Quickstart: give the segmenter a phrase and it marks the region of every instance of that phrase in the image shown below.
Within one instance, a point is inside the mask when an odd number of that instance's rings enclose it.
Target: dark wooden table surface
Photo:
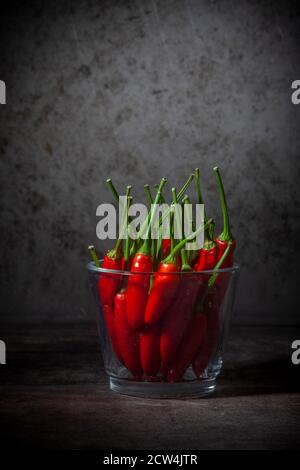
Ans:
[[[173,400],[140,399],[119,395],[109,391],[101,360],[96,328],[93,324],[73,325],[2,325],[0,336],[7,344],[7,365],[0,365],[0,442],[22,448],[33,447],[56,449],[271,449],[300,448],[300,367],[291,363],[291,342],[300,338],[300,329],[287,327],[235,327],[231,330],[225,358],[225,366],[219,379],[217,392],[211,397],[203,399]]]

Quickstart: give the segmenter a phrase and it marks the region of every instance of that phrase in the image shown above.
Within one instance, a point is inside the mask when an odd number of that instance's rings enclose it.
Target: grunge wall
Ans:
[[[119,190],[131,182],[136,198],[143,198],[143,183],[155,184],[163,174],[169,178],[172,185],[179,186],[196,165],[201,168],[205,201],[211,214],[220,213],[212,167],[218,164],[222,170],[228,194],[233,230],[238,241],[237,256],[242,268],[234,318],[236,323],[299,323],[298,296],[300,255],[298,237],[300,226],[299,207],[300,107],[291,103],[291,82],[300,78],[299,46],[300,18],[297,2],[176,0],[172,1],[112,1],[81,0],[74,2],[51,2],[1,3],[0,28],[0,79],[6,82],[8,104],[0,106],[0,138],[1,320],[22,321],[93,321],[93,306],[88,288],[85,264],[87,260],[86,245],[93,242],[100,250],[104,248],[95,236],[95,210],[98,204],[112,199],[103,182],[111,176]]]

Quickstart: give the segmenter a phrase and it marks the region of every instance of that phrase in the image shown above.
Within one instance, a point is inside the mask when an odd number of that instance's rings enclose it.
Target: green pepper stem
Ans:
[[[159,229],[158,239],[156,245],[156,259],[157,261],[160,257],[162,246],[162,215],[160,215],[159,220],[159,226],[158,231]],[[160,201],[159,201],[161,204],[165,204],[165,199],[163,195],[161,193]],[[154,187],[157,191],[159,185],[155,183]]]
[[[222,256],[214,268],[213,271],[218,271],[226,259],[228,255],[231,248],[232,242],[233,241],[229,241],[227,246]],[[209,279],[208,284],[208,288],[211,288],[214,284],[219,274],[215,272]]]
[[[197,192],[198,204],[203,204],[203,200],[201,191],[200,180],[200,173],[199,168],[196,168],[195,171],[196,188]]]
[[[191,174],[185,183],[180,190],[177,195],[178,200],[180,201],[184,195],[187,188],[188,188],[192,181],[194,177],[194,174]],[[170,206],[162,215],[161,220],[161,225],[169,215],[170,213]]]
[[[204,234],[204,238],[203,249],[206,250],[210,250],[216,246],[217,244],[213,238],[211,234],[213,234],[213,233],[214,228],[215,222],[212,218],[212,221],[210,225],[206,228]]]
[[[130,252],[130,257],[134,256],[136,252],[136,240],[133,240],[131,245]]]
[[[163,204],[164,202],[165,204],[165,199],[163,195],[161,193],[160,201],[159,202]],[[160,185],[156,184],[155,183],[154,187],[157,191],[158,190],[158,186]]]
[[[167,179],[166,178],[162,178],[159,185],[152,207],[151,206],[149,225],[148,224],[147,234],[147,238],[149,238],[150,233],[155,211],[156,206],[159,202],[161,197],[161,192],[167,181]]]
[[[170,258],[171,259],[184,247],[187,242],[194,239],[201,231],[205,230],[206,226],[210,223],[212,219],[209,219],[204,225],[200,226],[197,230],[187,237],[178,243],[171,252],[168,256],[169,257],[165,258],[164,262],[168,262]]]
[[[192,173],[182,187],[179,192],[177,196],[179,201],[182,197],[183,197],[187,189],[191,183],[194,177],[194,174]],[[144,222],[139,233],[138,240],[143,236],[148,224],[149,216],[148,216],[146,220]],[[169,216],[170,212],[170,206],[169,208],[165,210],[160,219],[160,225],[162,225],[166,218]],[[164,198],[161,194],[160,197],[161,202],[164,202]],[[156,189],[160,186],[155,185]]]
[[[181,252],[181,258],[182,262],[181,267],[181,271],[186,272],[188,271],[192,271],[192,267],[191,266],[189,263],[187,252],[185,249],[182,249]]]
[[[155,266],[156,262],[156,241],[157,240],[153,239],[151,241],[151,255],[153,263],[153,266]],[[153,199],[149,184],[145,184],[144,186],[144,190],[145,190],[147,196],[150,209],[153,203]],[[158,191],[158,187],[157,185],[157,189]]]
[[[151,256],[154,268],[156,265],[156,254],[157,246],[156,241],[157,240],[153,239],[151,241]]]
[[[119,202],[119,196],[120,198],[119,194],[114,185],[111,178],[110,178],[106,180],[106,182],[110,189],[117,203]]]
[[[132,189],[132,186],[131,185],[127,185],[126,188],[126,196],[129,197]]]
[[[171,211],[170,216],[170,251],[172,251],[174,247],[174,229],[175,215],[174,211]]]
[[[156,207],[161,196],[161,192],[167,181],[166,178],[162,178],[159,185],[155,198],[149,212],[149,216],[147,218],[145,222],[147,223],[146,230],[147,230],[146,235],[146,237],[142,246],[139,252],[147,255],[149,255],[150,251],[150,234],[154,216],[155,210]],[[143,227],[140,229],[143,230]]]
[[[150,188],[149,184],[145,184],[144,187],[144,189],[146,193],[148,200],[148,201],[150,208],[153,203],[153,199]]]
[[[190,218],[190,215],[188,210],[187,212],[187,220],[189,227],[191,227],[193,231],[194,229],[194,223],[193,219]],[[188,196],[189,195],[185,195],[183,199],[183,203],[186,204],[190,204],[190,200]]]
[[[160,226],[159,229],[159,235],[156,246],[156,259],[160,258],[161,254],[162,246],[162,230]]]
[[[176,189],[174,186],[171,190],[172,192],[172,200],[174,207],[174,226],[176,233],[180,233],[180,220],[178,210],[178,205],[177,207],[178,202],[178,198],[177,194]],[[176,245],[178,242],[176,241],[175,243],[174,234],[174,230],[173,232],[173,241]]]
[[[182,197],[183,197],[187,189],[190,185],[194,177],[194,174],[192,173],[187,180],[180,190],[177,195],[179,201]]]
[[[196,187],[198,199],[198,204],[204,204],[201,190],[200,177],[200,173],[199,168],[197,168],[195,169]],[[204,209],[204,220],[206,223],[207,219],[207,216],[205,210],[205,206]]]
[[[213,240],[214,240],[214,234],[215,222],[213,219],[213,221],[210,225],[208,230],[209,234],[208,234],[210,239]]]
[[[193,218],[190,217],[190,214],[188,210],[186,214],[187,218],[188,225],[194,232],[195,226],[193,219]],[[198,254],[198,250],[190,250],[187,254],[186,252],[187,258],[188,260],[192,259],[193,255],[194,254]],[[190,204],[190,200],[188,196],[189,195],[185,195],[182,201],[183,201],[184,204]]]
[[[152,212],[152,207],[151,207],[145,220],[144,220],[139,232],[137,240],[139,241],[142,237],[144,234],[146,230],[148,230],[150,220]],[[161,193],[162,189],[166,182],[167,181],[166,178],[162,178],[158,187],[156,195],[157,200],[156,204],[158,203],[161,197]],[[155,204],[155,202],[152,203]],[[163,181],[163,185],[162,183]]]
[[[213,168],[213,169],[215,173],[219,192],[220,198],[221,207],[223,216],[223,230],[221,234],[219,235],[218,239],[225,241],[229,241],[233,239],[230,229],[228,210],[228,208],[225,193],[223,184],[219,169],[217,166]]]
[[[99,268],[100,268],[100,264],[96,253],[95,248],[93,245],[89,245],[91,246],[88,246],[88,250],[92,259],[93,260],[96,267]]]
[[[124,258],[125,262],[125,267],[126,269],[130,256],[130,243],[131,243],[128,231],[129,217],[128,213],[129,211],[130,206],[132,202],[132,196],[128,197],[127,216],[127,236],[125,242]]]
[[[125,196],[127,197],[127,201],[126,216],[120,231],[120,233],[115,245],[114,249],[110,252],[113,258],[114,256],[119,257],[119,252],[121,252],[122,244],[123,240],[123,236],[127,228],[128,224],[128,209],[129,209],[128,205],[128,201],[129,197],[132,187],[133,186],[129,185],[126,187],[126,191]],[[128,239],[128,235],[127,233],[127,237]]]

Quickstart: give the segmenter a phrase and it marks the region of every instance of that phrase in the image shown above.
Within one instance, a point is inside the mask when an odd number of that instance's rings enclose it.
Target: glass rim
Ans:
[[[137,275],[137,276],[142,275],[155,275],[159,274],[157,271],[143,272],[142,273],[122,270],[116,270],[104,268],[100,267],[100,268],[96,267],[94,261],[87,262],[87,268],[89,272],[101,274],[115,274],[124,276]],[[240,270],[240,266],[238,263],[234,263],[232,267],[224,268],[216,270],[189,271],[181,271],[169,273],[163,273],[171,276],[176,275],[193,275],[208,274],[210,275],[218,273],[235,273]],[[102,263],[104,259],[99,259],[99,262]]]

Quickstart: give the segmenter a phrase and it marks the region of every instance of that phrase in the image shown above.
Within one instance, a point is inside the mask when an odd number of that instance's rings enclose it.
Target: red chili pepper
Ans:
[[[204,313],[207,319],[207,333],[205,337],[204,341],[197,354],[193,362],[193,368],[195,375],[199,378],[206,368],[211,360],[218,341],[220,332],[219,311],[219,306],[215,289],[207,294],[204,304]]]
[[[150,286],[150,274],[143,275],[143,273],[151,273],[153,266],[152,259],[150,253],[150,237],[149,239],[152,221],[153,211],[150,211],[150,214],[147,233],[147,237],[142,247],[134,257],[132,264],[131,273],[128,280],[127,295],[127,316],[129,325],[134,329],[141,329],[144,323],[144,315],[148,299],[148,294]],[[157,204],[161,195],[161,191],[166,182],[166,178],[162,178],[153,204]]]
[[[211,248],[206,248],[204,245],[201,250],[200,257],[198,261],[194,267],[194,270],[197,272],[207,270],[212,270],[215,266],[218,260],[219,253],[219,249],[217,244],[216,244]]]
[[[203,345],[200,349],[193,363],[193,369],[198,378],[203,372],[211,359],[219,337],[219,302],[221,302],[225,294],[227,287],[228,279],[224,273],[218,276],[215,280],[216,287],[213,291],[211,287],[207,294],[204,302],[205,308],[205,312],[207,315],[208,331]],[[228,211],[224,189],[220,173],[218,167],[214,168],[216,176],[220,197],[223,216],[223,231],[216,240],[216,244],[212,248],[213,252],[211,257],[209,252],[205,253],[202,248],[197,270],[209,270],[214,268],[217,262],[217,269],[222,268],[231,267],[233,263],[233,254],[236,244],[231,233],[230,228]]]
[[[166,259],[161,262],[157,273],[154,277],[154,280],[147,305],[145,315],[145,323],[149,325],[153,325],[159,322],[164,313],[170,305],[177,291],[180,281],[180,277],[174,273],[178,272],[180,270],[180,266],[178,258],[178,253],[192,236],[187,237],[186,239],[182,240],[173,248],[173,234],[171,240],[171,245],[172,249],[170,254]],[[177,197],[175,188],[172,188],[174,204],[177,204]],[[203,230],[205,228],[201,227],[197,231]],[[177,217],[174,222],[178,221]]]
[[[228,209],[224,188],[221,176],[218,167],[214,167],[214,171],[216,176],[219,193],[223,217],[223,230],[221,234],[217,237],[216,242],[219,247],[219,251],[218,260],[221,258],[227,247],[230,241],[231,249],[221,268],[231,267],[233,263],[233,255],[236,244],[236,242],[232,235],[230,228]]]
[[[175,257],[160,263],[158,270],[154,277],[153,285],[150,293],[145,312],[145,323],[149,325],[153,325],[159,322],[164,312],[167,310],[177,291],[180,280],[178,276],[172,274],[179,271],[178,257]]]
[[[201,283],[201,278],[185,274],[181,280],[181,281],[176,300],[173,305],[169,309],[164,322],[161,337],[160,346],[163,368],[170,364],[173,359],[188,326],[193,314],[193,307],[197,297]],[[192,254],[183,249],[181,251],[182,263],[181,270],[188,272],[192,271],[189,260]],[[173,193],[173,200],[176,205],[177,202],[176,190]],[[185,198],[187,203],[189,203],[188,198]]]
[[[172,362],[189,322],[193,311],[193,306],[197,296],[199,285],[197,277],[185,275],[181,276],[177,275],[180,279],[180,283],[176,297],[174,301],[168,309],[164,317],[163,322],[160,341],[160,350],[162,361],[162,372],[164,373],[168,365]],[[186,272],[191,272],[192,270],[189,261],[190,253],[183,249],[182,248],[181,253],[182,264],[181,262],[181,271]],[[177,202],[177,198],[175,193],[175,202]]]
[[[219,248],[216,242],[211,238],[210,233],[210,225],[205,231],[205,237],[203,246],[200,250],[199,257],[198,261],[194,267],[194,271],[199,272],[205,271],[209,271],[214,269],[216,265],[218,260]],[[202,273],[200,280],[200,286],[198,290],[198,296],[201,297],[205,291],[209,278],[209,274]]]
[[[141,359],[142,367],[146,376],[151,377],[156,376],[160,368],[161,361],[160,354],[160,328],[156,326],[152,327],[146,327],[140,335],[140,343]]]
[[[180,270],[178,257],[177,254],[174,258],[170,258],[167,263],[161,262],[158,269],[158,274],[155,274],[152,288],[149,297],[145,313],[145,322],[154,325],[147,328],[141,336],[141,355],[143,367],[146,375],[150,375],[155,376],[159,370],[161,365],[160,350],[160,336],[161,330],[160,326],[154,326],[168,307],[176,292],[179,281],[178,277],[171,274]],[[172,229],[171,232],[170,247],[173,248],[174,241]],[[172,226],[173,224],[173,216],[172,218]]]
[[[218,277],[218,273],[217,272],[220,266],[224,262],[231,248],[230,242],[222,257],[216,265],[214,269],[216,272],[211,275],[206,285],[205,291],[201,293],[201,297],[198,302],[194,307],[194,313],[192,317],[186,334],[183,339],[178,352],[168,373],[168,380],[173,381],[179,380],[186,368],[190,365],[203,343],[205,335],[202,334],[202,330],[197,328],[197,322],[203,321],[205,324],[205,331],[206,333],[207,321],[206,315],[203,315],[207,300],[209,300],[208,294],[211,294],[213,299],[216,296],[212,289]],[[205,317],[205,322],[202,318],[200,321],[199,317]],[[198,341],[197,339],[197,335],[199,335]],[[210,220],[207,224],[211,223]],[[198,343],[198,349],[196,348]]]
[[[113,310],[110,305],[104,305],[103,308],[104,317],[109,336],[113,349],[118,359],[122,364],[124,362],[123,361],[122,357],[117,338],[116,329],[115,318]]]
[[[120,276],[116,274],[102,273],[99,279],[98,290],[102,305],[108,305],[112,306],[114,297],[119,287],[120,280]],[[122,271],[123,267],[123,254],[122,245],[123,233],[128,224],[126,219],[126,224],[122,227],[120,235],[116,242],[115,248],[107,252],[105,256],[102,264],[102,268],[110,270]],[[107,182],[116,200],[119,201],[119,195],[114,186],[111,179],[108,179]],[[129,197],[132,188],[129,184],[126,188],[126,197],[130,198]]]
[[[198,378],[207,366],[211,358],[219,337],[220,328],[219,321],[219,306],[220,304],[219,291],[217,283],[219,279],[223,274],[219,274],[218,271],[222,265],[223,265],[231,251],[231,243],[230,241],[222,256],[218,261],[214,268],[214,272],[210,277],[203,292],[201,292],[201,296],[195,308],[199,311],[204,311],[207,317],[208,334],[203,345],[199,350],[194,362],[194,371]]]
[[[160,357],[159,345],[160,339],[160,327],[153,326],[151,327],[145,327],[143,332],[140,334],[141,356],[141,360],[143,369],[146,377],[155,377],[159,371],[161,362]],[[150,208],[153,201],[149,185],[145,185],[144,187],[149,199]],[[152,240],[151,253],[153,260],[156,260],[156,252],[154,255],[155,248],[159,249],[158,248],[155,243],[155,240]],[[164,202],[164,200],[161,196],[160,202]],[[163,246],[162,244],[161,251],[164,254]]]
[[[139,335],[131,330],[127,320],[126,303],[126,293],[125,289],[123,289],[116,294],[114,301],[114,311],[117,341],[124,364],[136,379],[140,378],[142,373],[142,369],[140,361],[140,350]]]
[[[97,282],[98,296],[99,294],[102,304],[102,306],[105,323],[113,349],[120,362],[122,362],[122,358],[118,344],[116,333],[116,328],[113,310],[110,300],[110,297],[108,297],[109,302],[105,302],[101,298],[103,292],[99,286],[100,286],[102,274],[101,273],[99,279]],[[96,267],[100,269],[100,264],[94,247],[92,244],[88,249]],[[112,291],[111,294],[112,296]]]
[[[101,273],[97,284],[98,294],[102,304],[102,306],[107,305],[112,306],[113,302],[114,296],[119,286],[120,276],[116,274]],[[102,267],[109,269],[120,270],[122,266],[122,257],[116,254],[115,248],[109,252],[105,255]],[[93,245],[89,245],[88,249],[96,267],[100,269],[100,264],[94,247]]]
[[[162,249],[161,254],[162,260],[170,254],[171,244],[171,239],[167,238],[168,239],[162,239]]]
[[[179,349],[176,355],[175,359],[169,369],[167,375],[167,380],[170,382],[176,382],[181,378],[185,371],[192,362],[204,339],[206,334],[207,324],[207,320],[205,315],[201,314],[195,314],[192,318],[189,325],[188,329],[185,334]]]
[[[163,321],[160,342],[160,351],[163,368],[164,370],[173,360],[191,319],[193,312],[193,306],[197,298],[199,287],[199,283],[196,277],[192,275],[184,274],[181,280],[176,299],[167,312]]]
[[[198,204],[201,205],[203,204],[203,199],[201,191],[200,180],[200,173],[199,168],[196,168],[194,174],[195,172],[195,176],[196,190],[197,194]],[[195,270],[200,271],[202,266],[197,267],[200,261],[201,257],[202,247],[197,254],[197,261],[193,263],[195,264],[193,266]],[[187,196],[185,202],[189,204],[189,199]],[[206,214],[204,209],[204,221],[206,218]],[[208,228],[205,231],[205,237],[208,232]]]
[[[150,274],[141,274],[144,273],[150,273],[152,270],[152,262],[151,255],[140,253],[136,254],[132,262],[131,273],[128,280],[127,295],[127,316],[129,325],[134,329],[139,329],[143,327],[145,309],[147,304],[149,287],[150,287]]]
[[[170,364],[174,359],[177,350],[180,344],[191,319],[193,315],[193,307],[197,298],[204,290],[207,283],[203,280],[203,276],[189,276],[184,273],[180,286],[176,300],[169,310],[162,328],[160,347],[162,362],[164,367]],[[191,271],[191,268],[186,259],[186,252],[182,249],[183,266],[183,270],[187,271]],[[205,264],[203,262],[203,269],[205,268]],[[210,260],[210,256],[206,259]],[[211,269],[211,267],[207,267],[207,269]]]
[[[210,359],[217,340],[218,340],[219,328],[219,318],[218,314],[219,310],[217,300],[217,294],[216,289],[214,292],[210,291],[206,294],[207,284],[209,280],[209,276],[202,274],[201,282],[201,286],[198,292],[199,297],[205,296],[204,305],[204,312],[207,316],[207,333],[203,345],[200,349],[201,349],[193,363],[194,371],[198,378],[206,367]],[[198,263],[195,268],[195,271],[205,271],[214,269],[217,264],[219,249],[218,245],[211,240],[209,245],[204,245],[200,252],[200,258]],[[204,369],[200,369],[205,365]]]
[[[222,211],[223,217],[223,230],[221,234],[217,237],[216,241],[219,249],[218,261],[222,256],[230,244],[230,250],[226,258],[220,267],[223,269],[227,268],[232,267],[233,263],[233,259],[234,251],[236,246],[236,242],[232,235],[230,227],[228,209],[224,188],[221,176],[218,167],[215,167],[214,169],[217,181],[219,192]],[[221,303],[226,293],[230,277],[226,273],[222,273],[218,278],[216,282],[217,287],[219,291],[218,294],[220,304]]]
[[[203,245],[200,250],[198,262],[194,265],[194,270],[198,272],[208,270],[213,270],[219,258],[220,260],[219,253],[219,247],[217,243],[210,237],[209,232],[209,228],[205,230],[205,237]]]
[[[116,274],[106,273],[101,273],[98,284],[98,290],[102,305],[108,305],[112,306],[114,297],[118,289],[120,282],[120,276]],[[122,256],[116,254],[114,250],[110,251],[104,257],[102,268],[106,269],[115,270],[122,270]]]

